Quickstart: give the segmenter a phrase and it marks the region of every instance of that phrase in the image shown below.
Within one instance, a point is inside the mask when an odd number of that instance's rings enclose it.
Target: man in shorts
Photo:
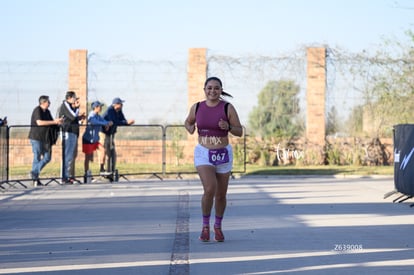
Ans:
[[[82,149],[85,154],[84,167],[85,175],[88,174],[89,168],[89,163],[93,161],[93,153],[97,150],[100,159],[104,157],[104,152],[102,144],[98,141],[100,140],[99,135],[102,127],[107,128],[113,125],[112,121],[105,120],[100,114],[103,104],[98,101],[94,101],[91,105],[92,111],[89,113],[87,126],[82,138]]]

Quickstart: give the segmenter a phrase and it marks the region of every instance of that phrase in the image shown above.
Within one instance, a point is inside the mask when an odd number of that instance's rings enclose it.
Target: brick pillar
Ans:
[[[306,137],[308,141],[314,144],[323,145],[325,144],[325,101],[326,79],[326,64],[325,60],[326,52],[326,48],[308,48],[307,53],[307,87],[306,96],[307,100],[306,131]]]
[[[88,73],[87,54],[87,50],[69,50],[69,70],[68,89],[76,92],[77,96],[80,97],[81,106],[80,107],[80,113],[87,112],[87,105],[86,107],[88,97],[88,93],[87,89],[88,85],[87,81],[88,81],[87,77]]]
[[[206,58],[207,48],[189,48],[188,69],[188,110],[195,102],[203,100],[205,98],[203,88],[203,86],[207,76],[207,62]]]
[[[326,48],[307,48],[307,105],[306,128],[306,137],[308,142],[312,145],[325,146],[325,102],[326,80]]]
[[[88,110],[87,103],[88,93],[87,89],[88,85],[87,80],[88,71],[87,62],[87,50],[69,50],[69,69],[68,90],[73,90],[80,99],[80,113],[85,113],[86,115]],[[72,165],[71,169],[74,176],[75,174],[75,167],[76,157],[82,154],[82,139],[80,138],[78,140],[77,153],[75,153],[75,160]],[[81,129],[80,137],[83,133],[83,128]]]
[[[207,75],[207,48],[190,48],[189,51],[187,75],[188,89],[188,107],[187,114],[193,104],[197,102],[205,99],[204,90],[203,92],[204,85]],[[187,155],[192,155],[194,146],[197,142],[197,132],[192,135],[187,135],[187,146],[185,147],[187,151],[184,153]]]

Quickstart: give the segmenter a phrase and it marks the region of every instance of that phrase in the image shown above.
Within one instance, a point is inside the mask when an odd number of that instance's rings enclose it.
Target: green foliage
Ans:
[[[169,131],[169,135],[171,138],[171,142],[170,146],[172,151],[175,158],[175,164],[176,166],[180,165],[180,161],[184,156],[184,147],[181,143],[182,140],[184,140],[184,134],[185,134],[182,128],[174,127]]]
[[[341,127],[340,128],[340,123],[337,110],[336,110],[335,106],[332,106],[328,113],[326,129],[326,134],[328,135],[332,135],[338,132]]]
[[[244,165],[245,159],[245,154],[244,145],[240,143],[237,143],[233,144],[233,152],[234,164],[239,164]]]
[[[301,127],[298,117],[299,111],[299,100],[297,96],[299,92],[299,86],[292,81],[286,80],[281,81],[269,81],[258,96],[258,104],[253,109],[249,115],[249,125],[253,134],[265,138],[276,137],[274,138],[286,137],[290,138],[299,134]]]
[[[247,168],[247,175],[268,175],[266,176],[274,175],[278,176],[283,175],[292,175],[296,176],[301,175],[341,175],[345,176],[350,175],[359,175],[363,176],[374,175],[378,175],[393,176],[393,166],[351,166],[321,165],[297,166],[280,166],[264,167],[257,165],[248,165]]]
[[[364,87],[361,91],[365,100],[361,105],[356,107],[349,119],[350,131],[352,134],[361,133],[371,137],[391,137],[393,125],[414,122],[414,103],[413,99],[414,93],[414,34],[411,32],[407,32],[412,41],[407,45],[402,44],[397,41],[385,41],[382,49],[370,57],[365,53],[359,57],[359,66],[355,66],[351,71],[354,75],[359,75],[364,76],[366,82]],[[365,67],[360,65],[365,63]]]
[[[327,149],[327,162],[331,165],[341,165],[341,153],[342,151],[340,146],[337,145],[339,144],[329,144],[328,148]]]
[[[346,123],[346,129],[350,136],[356,136],[360,135],[363,131],[363,106],[359,105],[354,107]]]

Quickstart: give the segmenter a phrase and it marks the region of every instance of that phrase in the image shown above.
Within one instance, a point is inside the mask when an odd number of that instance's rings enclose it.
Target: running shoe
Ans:
[[[200,240],[204,242],[208,242],[210,239],[210,230],[209,226],[204,226],[203,228],[200,236],[199,239]]]
[[[222,231],[221,228],[214,228],[215,236],[215,241],[219,242],[223,242],[224,240],[225,239]]]

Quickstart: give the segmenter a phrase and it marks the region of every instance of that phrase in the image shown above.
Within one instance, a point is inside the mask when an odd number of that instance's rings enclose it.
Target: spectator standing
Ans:
[[[52,147],[56,142],[59,130],[57,125],[61,125],[63,121],[61,118],[53,119],[49,109],[50,103],[49,97],[46,95],[39,96],[39,104],[33,111],[31,117],[31,125],[29,133],[29,137],[34,157],[30,174],[30,176],[33,181],[34,186],[43,185],[40,181],[39,178],[40,173],[46,164],[50,162],[52,155]]]
[[[136,122],[132,119],[127,120],[124,115],[123,110],[123,103],[126,101],[119,99],[121,98],[117,97],[112,100],[112,105],[108,107],[108,108],[103,116],[104,119],[108,121],[112,121],[113,125],[107,128],[102,128],[102,132],[105,134],[104,143],[105,155],[110,160],[108,166],[112,167],[107,167],[107,171],[111,172],[115,171],[116,161],[116,154],[114,138],[117,131],[117,126],[124,126],[131,125]],[[105,164],[105,156],[101,164],[100,172],[105,174],[104,162]]]
[[[71,163],[70,173],[71,175],[75,175],[75,164],[78,153],[78,142],[75,143],[75,144],[73,160]],[[80,98],[78,97],[76,97],[76,99],[72,105],[72,108],[76,111],[74,112],[80,113]],[[79,117],[79,123],[81,126],[86,118],[86,116],[84,112],[83,112]]]
[[[102,127],[108,128],[113,125],[113,122],[105,120],[100,114],[103,104],[98,101],[96,101],[91,104],[92,111],[89,114],[88,119],[88,123],[82,138],[82,149],[85,155],[84,165],[85,177],[88,173],[89,169],[89,163],[93,161],[93,155],[94,151],[98,151],[98,157],[101,163],[103,163],[102,159],[103,159],[105,154],[103,146],[99,141],[100,139],[99,133],[100,133]]]
[[[63,159],[63,168],[62,183],[71,184],[75,182],[74,174],[72,170],[72,166],[75,159],[77,144],[79,133],[79,121],[85,117],[80,115],[79,114],[79,109],[75,105],[77,98],[76,93],[72,91],[66,91],[65,99],[61,105],[58,112],[59,113],[59,117],[63,118],[63,122],[62,126],[64,146]]]
[[[2,119],[0,117],[0,126],[6,126],[8,122],[7,121],[7,116]]]

